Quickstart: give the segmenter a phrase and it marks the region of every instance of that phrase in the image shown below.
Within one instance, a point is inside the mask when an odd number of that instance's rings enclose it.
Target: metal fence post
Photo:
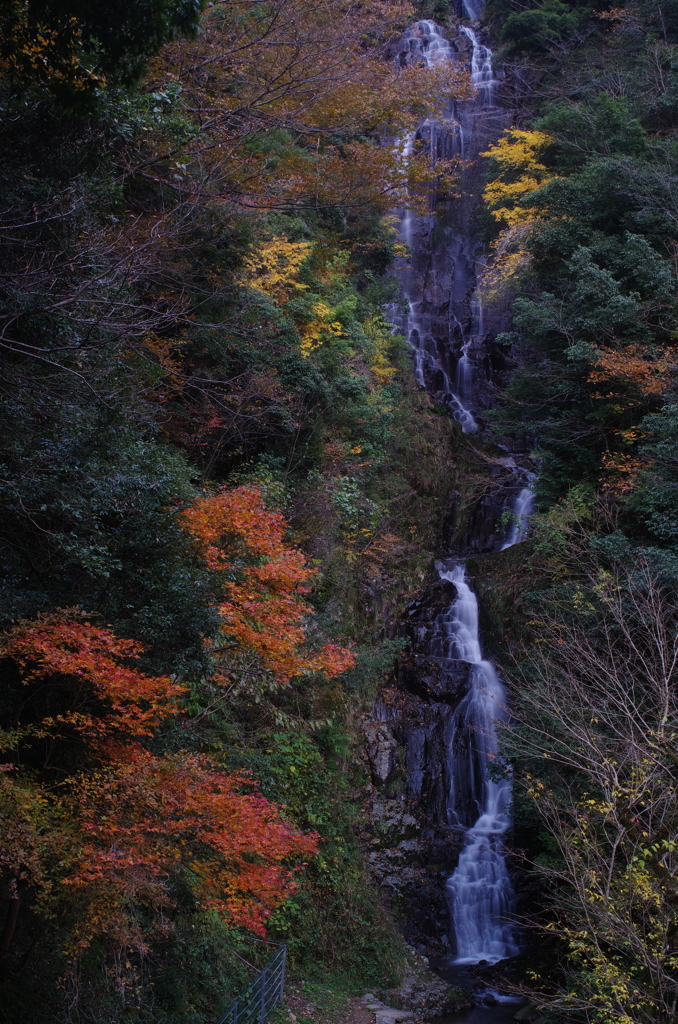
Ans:
[[[282,948],[282,958],[281,973],[279,993],[278,993],[277,997],[278,1001],[282,999],[284,991],[285,974],[286,966],[286,944]]]
[[[268,969],[268,965],[261,974],[260,977],[261,981],[260,1008],[260,1024],[264,1024],[266,1013],[266,978]]]

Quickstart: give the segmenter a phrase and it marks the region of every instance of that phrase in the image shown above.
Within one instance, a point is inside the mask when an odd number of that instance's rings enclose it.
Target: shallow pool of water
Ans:
[[[497,990],[482,982],[468,967],[450,960],[430,960],[431,968],[449,984],[454,987],[470,991],[477,1002],[475,1006],[443,1017],[437,1018],[435,1024],[508,1024],[513,1021],[516,1013],[526,1002],[522,997]]]
[[[508,1024],[513,1021],[514,1016],[522,1004],[520,1000],[509,1003],[499,1003],[492,1006],[479,1005],[456,1014],[435,1019],[437,1024]]]

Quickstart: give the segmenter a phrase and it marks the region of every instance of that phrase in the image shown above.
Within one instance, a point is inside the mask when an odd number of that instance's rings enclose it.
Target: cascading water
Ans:
[[[482,0],[463,0],[463,7],[467,15],[471,20],[478,21],[482,10],[483,4]]]
[[[471,82],[478,95],[478,99],[481,107],[486,110],[495,107],[494,103],[497,83],[492,66],[492,51],[480,42],[475,31],[469,27],[462,26],[460,31],[466,35],[472,45],[471,72]]]
[[[464,678],[460,663],[469,666],[465,694],[449,719],[447,748],[449,788],[446,811],[449,825],[464,832],[458,863],[446,884],[457,963],[497,962],[519,952],[511,917],[514,896],[502,842],[510,824],[511,778],[501,772],[496,724],[506,720],[505,690],[492,663],[483,657],[479,639],[477,600],[467,581],[464,560],[439,564],[440,578],[454,584],[457,598],[435,620],[428,648],[430,657],[440,666],[450,665],[450,678]],[[479,272],[478,246],[469,229],[474,200],[461,199],[423,217],[404,210],[401,220],[401,235],[412,255],[397,266],[407,314],[392,309],[393,322],[403,330],[412,348],[415,378],[446,405],[465,433],[480,431],[478,385],[483,359],[487,363],[484,311],[477,283]],[[452,45],[433,21],[419,21],[404,36],[399,60],[431,64],[460,59],[469,44],[473,98],[454,105],[439,122],[427,121],[403,143],[402,155],[409,155],[417,140],[429,149],[432,161],[441,156],[469,159],[472,167],[478,155],[499,136],[510,116],[495,105],[498,83],[492,69],[492,51],[480,41],[478,31],[461,25],[457,42]],[[503,543],[495,542],[493,550],[503,550],[524,539],[532,506],[531,475],[509,458],[500,461],[513,478],[515,491],[509,506],[510,519]],[[477,0],[462,0],[470,19],[477,20],[483,4]],[[482,182],[471,177],[472,189],[479,198]]]
[[[402,291],[407,304],[407,314],[403,317],[395,307],[391,311],[392,319],[402,328],[412,352],[415,377],[420,384],[440,394],[452,417],[458,421],[465,432],[474,432],[478,426],[475,418],[460,395],[460,387],[468,391],[466,379],[456,387],[440,356],[430,321],[422,312],[422,301],[416,298],[418,283],[408,269],[400,267]],[[423,63],[432,66],[455,59],[456,55],[449,40],[445,37],[440,27],[430,20],[421,20],[412,25],[405,34],[399,60],[408,63]],[[404,158],[412,153],[417,135],[427,146],[432,157],[459,157],[463,149],[459,124],[451,111],[439,121],[428,119],[420,125],[418,131],[407,136],[400,150]],[[404,210],[401,217],[400,236],[410,249],[416,248],[417,236],[430,228],[434,216],[417,216],[410,210]],[[459,370],[455,375],[459,382]]]
[[[451,783],[448,801],[449,823],[467,827],[458,864],[447,885],[458,963],[496,962],[519,952],[510,921],[513,892],[503,850],[503,836],[510,824],[511,781],[508,777],[490,778],[487,770],[497,758],[499,750],[495,722],[506,720],[505,691],[491,662],[483,659],[478,634],[478,609],[476,597],[466,581],[464,563],[458,563],[450,569],[439,568],[440,576],[456,585],[457,597],[444,617],[449,659],[471,664],[468,692],[453,715],[450,745]],[[468,823],[469,796],[474,821]]]
[[[449,40],[445,37],[441,28],[433,20],[426,19],[415,22],[405,34],[404,39],[409,55],[409,60],[416,62],[423,59],[428,66],[432,66],[443,61],[452,59],[453,53]]]
[[[506,541],[500,546],[502,551],[525,539],[529,525],[529,519],[534,507],[535,496],[532,487],[526,486],[521,489],[513,500],[510,511],[511,517],[509,531]],[[530,481],[536,480],[535,474],[530,473],[526,475]]]
[[[487,772],[493,764],[500,769],[496,724],[506,720],[506,692],[492,663],[483,658],[479,637],[477,600],[466,579],[465,563],[461,560],[450,567],[440,563],[438,567],[440,578],[454,583],[457,595],[447,610],[436,619],[430,650],[433,657],[470,664],[468,691],[456,709],[451,721],[449,738],[450,780],[447,808],[449,824],[465,829],[464,842],[457,866],[446,885],[455,941],[456,963],[469,964],[485,961],[493,963],[518,953],[519,949],[510,919],[514,897],[503,849],[503,837],[510,824],[511,781],[509,776],[498,771],[495,779]],[[507,539],[501,546],[501,551],[524,539],[534,496],[530,488],[522,488],[512,503],[512,520]]]
[[[393,321],[401,329],[411,348],[416,379],[444,403],[466,433],[479,430],[473,391],[474,351],[483,341],[482,305],[475,283],[477,273],[475,252],[468,247],[468,234],[462,233],[453,239],[446,255],[452,270],[451,300],[440,304],[447,307],[447,316],[431,315],[430,289],[412,264],[404,259],[397,268],[406,305],[406,312],[395,307],[390,311]],[[468,41],[471,45],[471,79],[475,95],[462,103],[453,103],[436,119],[427,119],[399,145],[403,158],[410,156],[417,141],[429,152],[431,159],[473,159],[483,147],[484,132],[479,129],[480,122],[496,113],[495,96],[498,83],[492,71],[492,51],[480,42],[476,31],[464,26],[459,30],[463,40],[453,44],[432,20],[422,20],[413,24],[404,35],[398,55],[399,63],[424,63],[430,66],[458,60]],[[400,235],[412,253],[427,247],[438,224],[433,203],[431,214],[423,215],[405,209],[401,214]]]

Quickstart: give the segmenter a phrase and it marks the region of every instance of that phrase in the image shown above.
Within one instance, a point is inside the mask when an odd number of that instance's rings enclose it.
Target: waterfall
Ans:
[[[483,5],[482,0],[463,0],[463,7],[467,15],[471,20],[475,21],[479,20]]]
[[[511,776],[490,770],[493,763],[500,769],[497,724],[506,720],[506,691],[492,663],[483,657],[479,636],[477,599],[467,580],[464,560],[437,564],[440,577],[453,583],[457,594],[447,609],[436,617],[428,646],[429,656],[437,661],[457,663],[449,677],[458,679],[462,662],[468,666],[467,689],[446,727],[449,788],[446,804],[448,824],[463,832],[463,843],[456,868],[446,881],[457,963],[497,962],[520,951],[511,921],[514,895],[504,853],[503,839],[510,824]],[[464,197],[457,202],[448,201],[440,218],[403,211],[400,237],[407,243],[412,257],[396,265],[407,311],[392,307],[392,318],[405,335],[411,349],[416,380],[445,405],[466,434],[482,428],[475,411],[489,401],[482,391],[485,368],[477,356],[484,354],[485,328],[481,295],[477,286],[480,249],[469,228],[472,207]],[[410,154],[417,138],[427,146],[433,160],[439,153],[474,160],[500,133],[510,116],[495,106],[497,82],[492,69],[492,52],[473,29],[462,25],[459,31],[471,45],[472,99],[451,106],[450,115],[437,122],[427,120],[404,142],[401,153]],[[404,34],[399,60],[433,65],[453,58],[467,46],[452,45],[433,21],[419,21]],[[512,473],[515,489],[509,508],[511,518],[501,551],[524,539],[533,502],[532,476],[508,457],[503,463]],[[462,0],[470,18],[477,21],[482,5],[481,0]]]
[[[473,339],[469,337],[455,371],[451,373],[444,364],[434,332],[437,327],[422,310],[423,302],[418,297],[421,283],[413,279],[411,268],[400,266],[400,273],[403,296],[407,304],[407,313],[403,317],[394,306],[391,310],[391,319],[401,327],[412,353],[415,378],[419,384],[438,394],[454,419],[459,422],[464,432],[475,432],[479,427],[466,396],[470,395],[470,361],[468,351]],[[456,58],[455,50],[438,25],[430,19],[424,19],[413,24],[404,34],[398,60],[407,63],[425,63],[430,67]],[[462,143],[459,124],[451,111],[449,116],[443,116],[442,120],[426,119],[419,127],[416,133],[409,133],[398,148],[403,158],[411,154],[417,137],[425,142],[433,160],[438,156],[461,156]],[[412,251],[417,245],[418,235],[428,231],[434,218],[430,216],[418,216],[406,208],[401,214],[400,237]]]
[[[488,771],[500,755],[496,724],[506,721],[506,692],[492,663],[483,658],[479,639],[477,599],[466,580],[464,562],[458,562],[450,569],[438,565],[439,576],[455,584],[457,596],[447,611],[437,618],[433,654],[471,664],[468,692],[455,711],[452,721],[449,749],[450,781],[447,807],[449,824],[465,827],[464,842],[456,869],[446,882],[454,935],[457,963],[495,962],[518,953],[519,949],[510,919],[514,897],[503,849],[503,837],[510,824],[511,782],[508,773],[492,778]],[[500,550],[506,549],[525,539],[534,502],[534,491],[527,485],[515,495],[510,507],[512,518],[508,535]],[[537,477],[529,472],[526,477],[531,484]]]
[[[471,83],[478,94],[478,102],[482,109],[490,110],[496,106],[494,102],[497,83],[492,66],[492,50],[481,43],[475,31],[467,26],[462,26],[460,31],[466,35],[472,46],[471,71]]]
[[[453,51],[449,40],[444,36],[441,28],[433,20],[425,19],[416,22],[406,30],[403,40],[407,48],[407,55],[405,59],[409,62],[417,63],[422,60],[430,67],[447,60],[453,59]]]
[[[450,745],[451,781],[448,803],[448,816],[451,824],[466,827],[463,846],[456,869],[448,879],[447,886],[458,963],[496,962],[519,952],[510,922],[513,892],[503,850],[503,835],[510,824],[511,781],[508,777],[490,778],[487,768],[497,759],[499,751],[495,722],[506,720],[505,691],[491,662],[483,659],[479,640],[477,598],[466,581],[464,563],[458,563],[450,569],[439,567],[440,577],[453,582],[458,594],[439,626],[447,634],[446,651],[450,660],[465,661],[471,665],[468,691],[453,716]]]
[[[533,510],[535,497],[533,489],[529,486],[522,488],[517,494],[511,504],[510,512],[511,518],[508,537],[501,547],[502,551],[524,540],[529,526],[529,518]],[[528,474],[528,478],[532,481],[537,479],[534,474]]]

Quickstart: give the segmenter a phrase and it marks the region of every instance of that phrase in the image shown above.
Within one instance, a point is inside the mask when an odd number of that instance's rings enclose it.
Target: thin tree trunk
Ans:
[[[0,958],[9,951],[16,927],[18,917],[21,895],[27,884],[26,880],[18,879],[13,892],[9,899],[9,904],[6,922],[0,942]]]

